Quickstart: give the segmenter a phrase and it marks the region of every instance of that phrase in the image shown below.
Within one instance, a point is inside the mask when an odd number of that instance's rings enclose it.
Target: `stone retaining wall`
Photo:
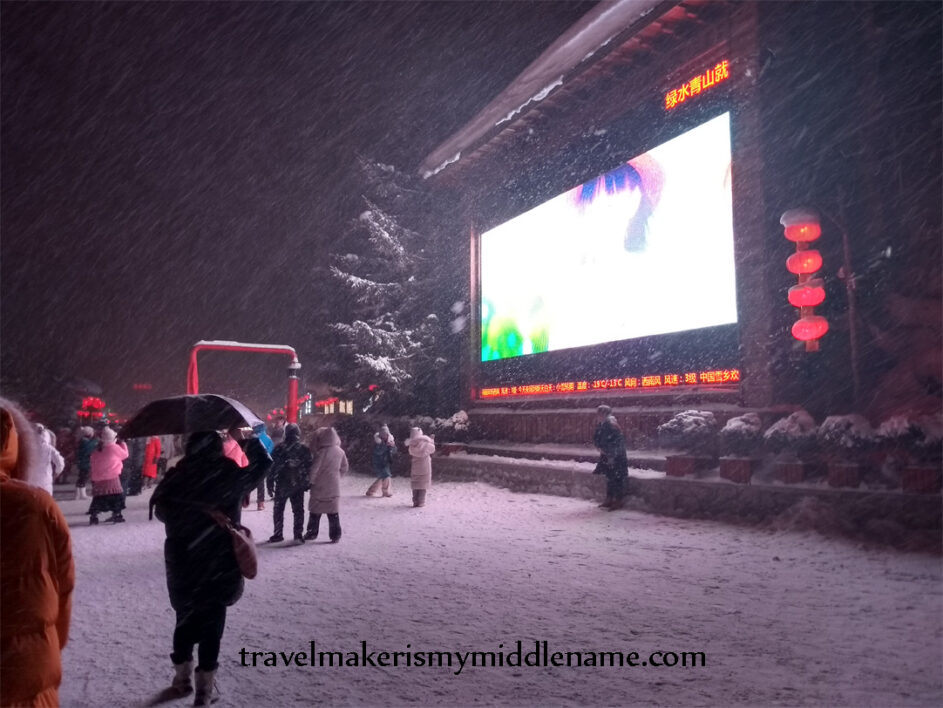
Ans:
[[[715,480],[631,477],[629,481],[629,508],[675,517],[714,519],[737,523],[760,524],[773,528],[802,530],[807,529],[853,536],[875,542],[924,550],[939,550],[943,516],[940,494],[917,494],[758,484],[743,485]],[[517,492],[542,493],[601,501],[605,496],[605,478],[580,469],[525,462],[519,463],[462,455],[434,458],[434,477],[444,481],[480,481]]]

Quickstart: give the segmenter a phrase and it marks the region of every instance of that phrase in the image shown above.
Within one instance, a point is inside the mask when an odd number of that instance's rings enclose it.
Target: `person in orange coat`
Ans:
[[[42,471],[37,469],[38,443],[33,428],[15,405],[0,397],[0,538],[3,544],[0,556],[0,706],[54,707],[59,705],[58,690],[62,677],[61,652],[68,640],[75,573],[68,525],[52,496],[35,485],[42,478]]]
[[[143,466],[142,473],[145,488],[150,488],[157,477],[158,471],[158,461],[161,455],[161,442],[159,437],[155,436],[151,436],[147,441]]]

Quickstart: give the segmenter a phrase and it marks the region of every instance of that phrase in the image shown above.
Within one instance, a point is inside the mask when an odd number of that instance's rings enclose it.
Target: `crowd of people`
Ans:
[[[121,433],[106,425],[97,430],[83,425],[73,437],[65,430],[61,440],[44,426],[30,423],[15,404],[0,398],[0,532],[3,543],[0,609],[0,705],[56,705],[61,673],[60,651],[67,643],[75,573],[68,525],[52,495],[54,479],[63,482],[75,474],[75,499],[88,499],[87,486],[91,482],[90,525],[98,525],[98,514],[110,512],[107,522],[122,524],[126,497],[149,489],[159,479],[150,499],[151,512],[165,525],[164,555],[170,604],[177,616],[169,654],[175,671],[166,698],[179,698],[194,692],[194,705],[208,705],[218,697],[215,680],[227,609],[240,599],[247,574],[234,535],[240,534],[242,510],[249,506],[255,489],[257,510],[265,510],[266,493],[274,502],[272,543],[282,542],[286,506],[291,505],[294,544],[318,539],[321,515],[327,515],[329,542],[340,542],[340,478],[350,466],[338,432],[332,427],[317,428],[305,443],[298,424],[275,425],[269,432],[264,424],[225,431],[197,431],[189,435],[121,439]],[[607,498],[601,506],[613,511],[622,507],[628,468],[623,435],[609,407],[599,406],[594,441],[601,455],[595,472],[607,477]],[[413,426],[404,449],[409,454],[412,506],[423,507],[431,484],[434,439]],[[364,494],[392,498],[393,461],[399,453],[388,425],[381,425],[373,436],[372,463],[375,480]],[[309,493],[307,525],[304,529],[305,493]]]

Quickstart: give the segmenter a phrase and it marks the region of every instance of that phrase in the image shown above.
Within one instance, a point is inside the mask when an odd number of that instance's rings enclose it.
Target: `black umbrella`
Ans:
[[[216,394],[194,394],[154,400],[146,405],[133,416],[121,429],[121,438],[142,437],[154,435],[179,434],[217,430],[228,430],[234,427],[252,427],[263,422],[240,401]]]

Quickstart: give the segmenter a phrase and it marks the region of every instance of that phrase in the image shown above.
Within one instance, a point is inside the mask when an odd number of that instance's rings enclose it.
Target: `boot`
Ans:
[[[84,498],[84,488],[78,487],[77,488],[76,486],[74,499],[76,500],[80,500]]]
[[[365,496],[371,497],[376,496],[376,492],[380,489],[381,483],[384,481],[378,478],[374,481],[366,491]]]
[[[613,502],[613,496],[607,496],[604,502],[598,505],[598,508],[606,509],[610,508]]]
[[[413,507],[418,507],[419,505],[419,491],[421,490],[412,490],[412,497]]]
[[[179,664],[174,664],[175,675],[172,681],[171,688],[172,692],[181,697],[185,696],[193,691],[192,679],[193,675],[193,661],[192,660]]]
[[[320,518],[320,514],[311,513],[309,516],[308,527],[307,531],[303,537],[304,540],[313,540],[317,539],[319,528]]]
[[[392,487],[390,478],[384,478],[382,481],[382,493],[383,497],[393,497],[391,486]]]
[[[92,525],[97,525],[99,524],[99,520],[96,515],[91,515],[90,518],[89,524]]]
[[[614,497],[611,504],[607,509],[611,512],[623,508],[624,504],[624,497]]]
[[[413,507],[420,507],[424,506],[425,502],[426,490],[422,489],[418,490],[413,490]]]
[[[219,700],[219,693],[216,686],[215,677],[218,670],[206,671],[197,669],[195,673],[195,689],[194,706],[207,706]]]
[[[258,511],[262,511],[266,508],[265,507],[264,501],[258,501],[257,504],[257,509]]]
[[[328,514],[329,530],[329,536],[331,543],[337,543],[341,538],[341,534],[342,532],[339,520],[339,514]]]
[[[105,520],[106,523],[121,523],[125,522],[123,515],[119,512],[113,512],[111,517]]]

